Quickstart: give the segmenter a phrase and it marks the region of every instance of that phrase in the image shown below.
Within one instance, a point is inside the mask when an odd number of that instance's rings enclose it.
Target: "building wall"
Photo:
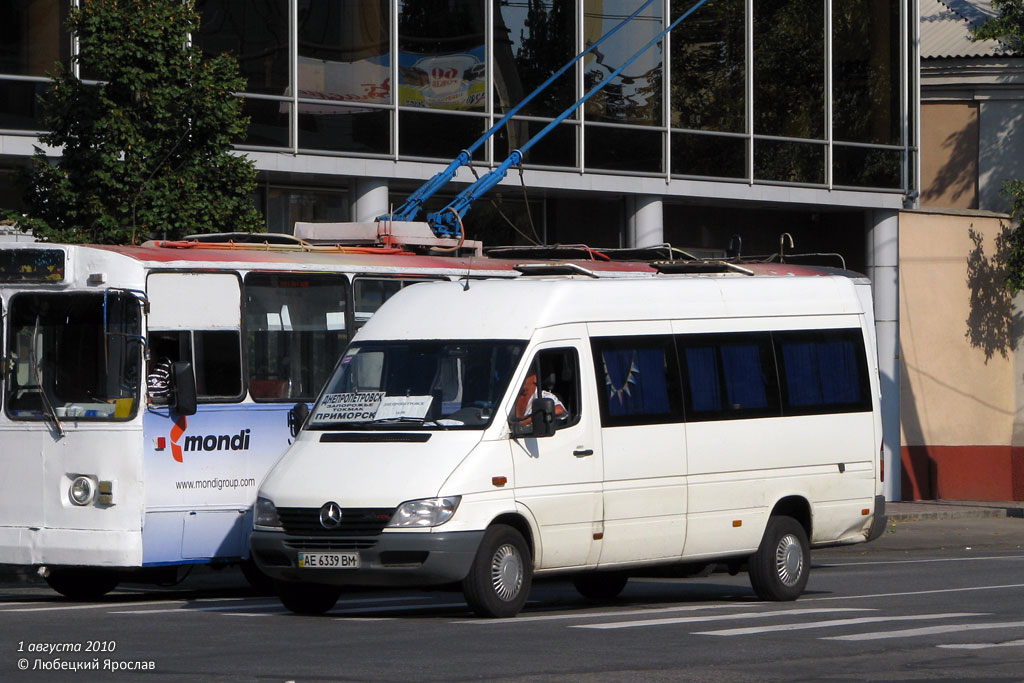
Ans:
[[[1009,180],[1024,178],[1024,99],[1024,92],[1018,87],[1015,91],[1007,92],[1000,91],[997,96],[981,103],[979,141],[979,208],[992,211],[1009,211],[1009,201],[1002,193],[1003,184]]]
[[[952,209],[977,209],[978,205],[979,106],[972,102],[935,102],[921,105],[921,206]]]
[[[1005,216],[978,212],[903,212],[900,221],[900,342],[901,356],[902,498],[909,499],[1024,500],[1024,448],[1015,445],[1019,364],[1015,359],[1021,331],[1013,326],[1013,301],[1003,285],[1003,237],[1009,229]]]

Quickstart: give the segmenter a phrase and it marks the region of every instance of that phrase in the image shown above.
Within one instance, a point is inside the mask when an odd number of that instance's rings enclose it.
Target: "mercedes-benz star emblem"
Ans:
[[[335,529],[340,526],[342,519],[342,511],[340,507],[337,503],[332,501],[325,504],[321,507],[319,517],[321,526],[326,529]]]

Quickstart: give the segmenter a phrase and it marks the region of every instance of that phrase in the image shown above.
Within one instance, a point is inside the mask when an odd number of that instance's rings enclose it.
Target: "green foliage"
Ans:
[[[993,8],[998,14],[970,32],[975,40],[991,39],[998,40],[1019,54],[1024,53],[1024,0],[993,0]],[[1024,217],[1024,180],[1006,181],[1001,192],[1010,199],[1010,212],[1017,226],[1010,234],[1005,249],[1007,271],[1006,284],[1013,293],[1024,290],[1024,230],[1020,227]]]
[[[998,13],[980,26],[970,29],[974,40],[999,40],[1015,52],[1024,52],[1024,0],[992,0],[992,7]]]
[[[1016,226],[1006,239],[1005,251],[1006,277],[1006,284],[1014,294],[1024,289],[1024,231],[1021,227],[1021,223],[1024,218],[1024,180],[1013,180],[1005,183],[1001,192],[1010,198],[1011,203],[1010,212],[1014,219]]]
[[[85,0],[69,16],[68,25],[80,41],[77,59],[82,77],[99,83],[85,83],[65,64],[59,65],[42,103],[47,133],[39,137],[42,143],[63,150],[56,162],[36,147],[26,196],[27,216],[18,218],[19,224],[46,240],[65,242],[124,243],[141,241],[151,236],[172,239],[191,233],[263,230],[263,223],[249,196],[255,186],[255,170],[251,161],[230,153],[231,143],[244,137],[249,120],[242,116],[242,102],[231,94],[245,87],[234,59],[226,55],[203,61],[200,50],[189,45],[189,36],[199,29],[193,0]]]

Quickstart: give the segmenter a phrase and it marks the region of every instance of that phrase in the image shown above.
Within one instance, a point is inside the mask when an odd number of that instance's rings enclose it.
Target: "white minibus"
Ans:
[[[609,599],[621,592],[631,576],[688,576],[708,566],[747,567],[755,593],[765,600],[794,600],[808,581],[810,547],[871,541],[885,529],[884,498],[881,491],[879,386],[868,280],[827,270],[791,269],[774,264],[712,272],[624,278],[548,275],[505,280],[426,283],[405,288],[382,306],[350,343],[293,444],[259,487],[251,546],[256,565],[274,579],[283,605],[298,613],[324,613],[334,606],[344,586],[460,586],[471,608],[480,616],[509,617],[523,609],[534,576],[566,575],[584,596]]]

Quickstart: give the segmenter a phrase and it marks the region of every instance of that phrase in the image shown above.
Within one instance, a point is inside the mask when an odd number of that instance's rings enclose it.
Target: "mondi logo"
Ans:
[[[184,435],[187,428],[187,419],[181,415],[171,430],[171,444],[172,456],[176,462],[183,462],[183,452],[212,451],[231,451],[248,450],[250,446],[250,429],[242,429],[238,434],[206,435]]]

